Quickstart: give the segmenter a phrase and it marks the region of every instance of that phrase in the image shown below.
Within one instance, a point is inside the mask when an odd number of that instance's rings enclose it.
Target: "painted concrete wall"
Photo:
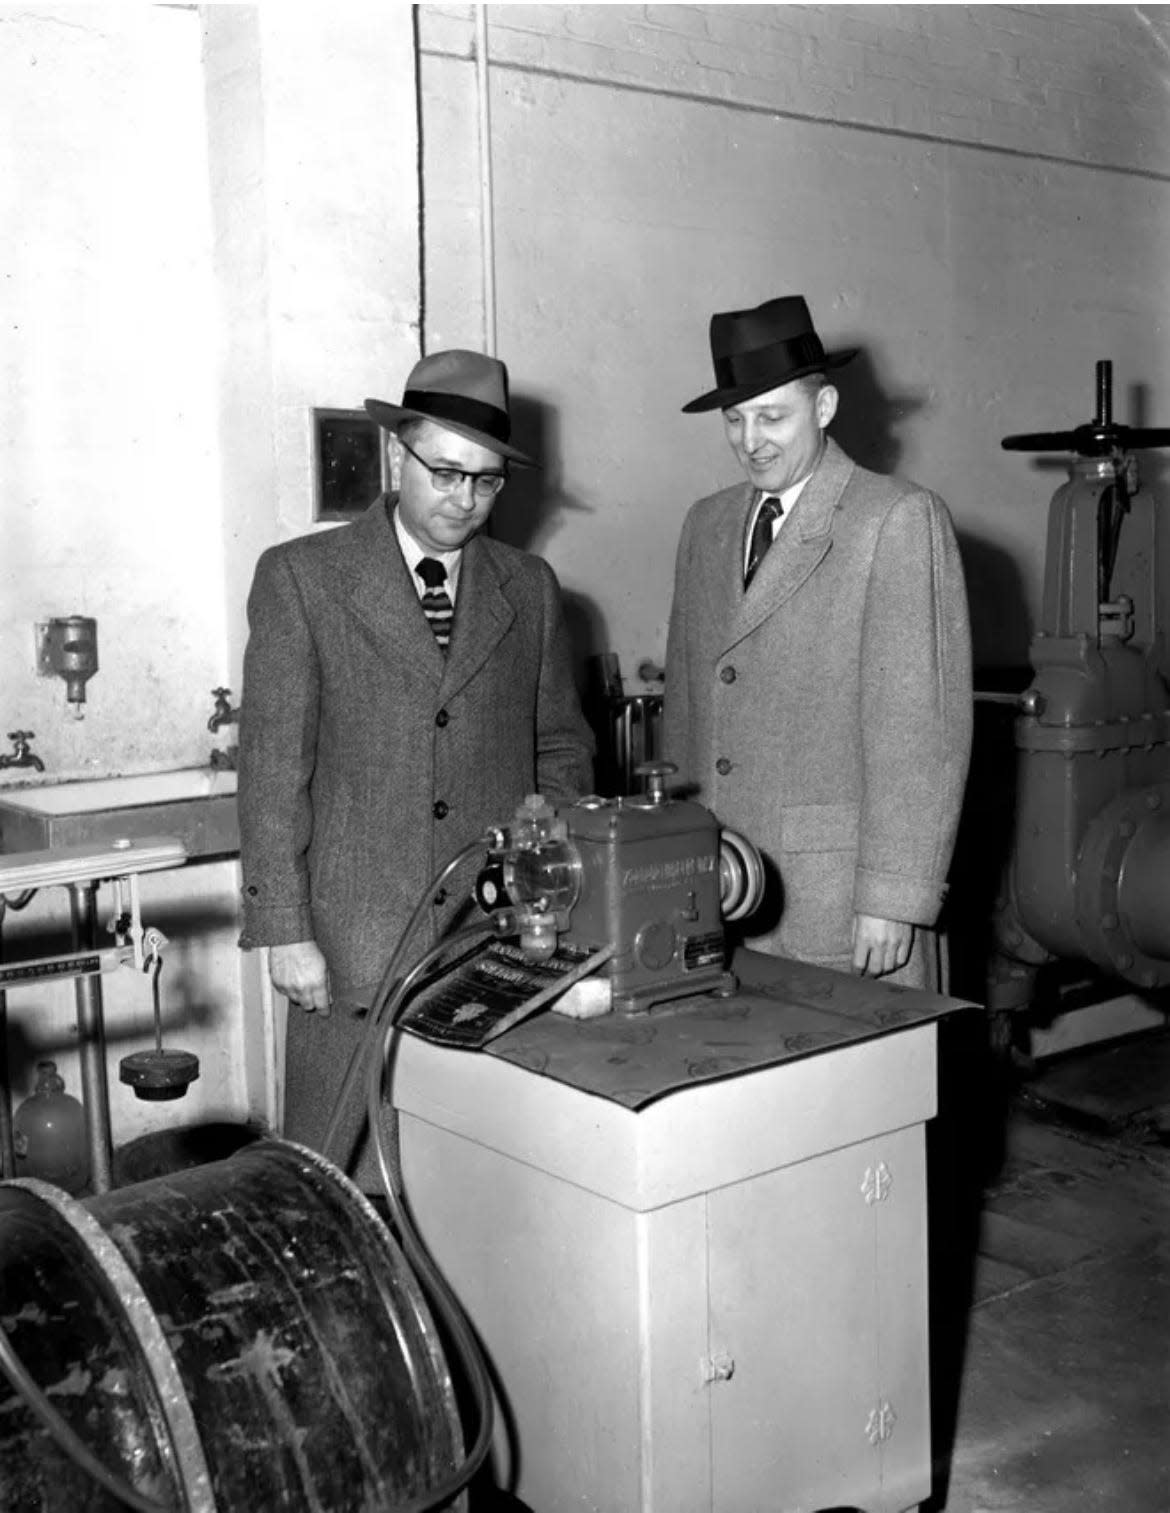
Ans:
[[[205,764],[212,746],[210,689],[227,684],[239,698],[246,593],[257,554],[274,541],[312,528],[311,408],[350,408],[396,384],[418,351],[418,217],[413,30],[409,9],[370,2],[347,5],[344,27],[331,7],[38,5],[0,8],[0,329],[0,367],[6,403],[0,471],[0,730],[33,729],[48,781]],[[104,981],[115,1144],[162,1124],[270,1115],[274,1016],[262,990],[260,954],[238,952],[238,864],[218,861],[143,879],[143,915],[171,938],[161,982],[167,1041],[199,1054],[203,1073],[181,1105],[144,1105],[116,1081],[119,1057],[153,1042],[149,984],[125,969]],[[15,1099],[30,1091],[37,1057],[53,1056],[78,1094],[72,988],[66,985],[9,994]],[[97,617],[101,665],[80,723],[65,715],[63,683],[35,676],[33,622],[68,612]],[[65,890],[46,890],[3,923],[11,957],[66,949]],[[40,780],[26,769],[0,770],[0,786]]]
[[[35,748],[57,776],[143,770],[204,758],[210,688],[226,674],[215,415],[215,301],[199,21],[194,12],[109,6],[9,10],[0,33],[0,95],[3,129],[0,308],[5,336],[0,348],[6,419],[0,442],[0,666],[0,735],[19,725],[36,732]],[[35,676],[33,625],[37,620],[75,613],[97,617],[100,665],[81,722],[66,715],[63,682]]]
[[[738,477],[716,416],[683,417],[679,406],[710,386],[708,316],[793,290],[806,293],[828,346],[861,346],[863,355],[839,376],[844,404],[835,432],[862,462],[913,476],[944,494],[962,533],[979,661],[988,666],[1023,663],[1039,603],[1048,499],[1061,476],[999,449],[1001,437],[1021,430],[1063,429],[1093,418],[1095,360],[1113,359],[1116,419],[1150,424],[1170,421],[1170,346],[1167,342],[1170,107],[1166,18],[1133,6],[495,6],[487,9],[499,345],[547,465],[538,487],[509,491],[499,510],[501,531],[543,550],[560,573],[588,649],[617,649],[629,682],[641,660],[662,661],[677,530],[692,499]],[[482,331],[473,10],[469,6],[424,6],[421,16],[428,345],[474,342]]]

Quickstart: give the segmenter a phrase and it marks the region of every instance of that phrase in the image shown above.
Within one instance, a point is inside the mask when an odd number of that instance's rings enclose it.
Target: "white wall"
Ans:
[[[368,0],[343,7],[52,5],[0,7],[0,330],[6,421],[0,455],[0,730],[33,729],[48,781],[206,763],[213,687],[226,683],[239,699],[246,593],[257,554],[274,541],[312,528],[311,408],[359,408],[366,394],[393,393],[419,349],[417,144],[411,12]],[[149,983],[126,969],[104,980],[115,1144],[162,1124],[267,1115],[272,1046],[260,990],[260,955],[238,952],[238,865],[229,860],[143,879],[143,916],[170,937],[162,979],[166,1040],[199,1054],[203,1074],[181,1104],[143,1104],[116,1081],[120,1056],[153,1043]],[[9,993],[15,1100],[31,1091],[38,1056],[57,1058],[73,1094],[79,1094],[72,987],[63,985]],[[96,616],[101,664],[80,724],[64,714],[64,683],[35,676],[32,623],[53,614]],[[68,916],[64,889],[48,889],[3,922],[10,957],[66,949]],[[27,769],[6,769],[0,786],[41,780]]]
[[[861,345],[864,356],[840,375],[844,406],[836,431],[862,461],[913,475],[947,497],[963,537],[980,663],[1022,664],[1039,602],[1048,498],[1059,478],[999,449],[1001,437],[1021,430],[1064,429],[1093,418],[1095,360],[1114,360],[1116,418],[1133,421],[1131,390],[1140,385],[1153,408],[1145,423],[1170,422],[1170,346],[1167,342],[1170,108],[1165,17],[1130,6],[489,6],[488,13],[499,347],[518,389],[547,418],[542,489],[500,505],[504,533],[529,538],[552,560],[598,648],[617,649],[629,680],[641,659],[662,660],[674,548],[684,512],[696,496],[738,477],[716,416],[681,416],[680,405],[710,386],[709,314],[797,290],[807,296],[827,345]],[[481,326],[473,7],[428,5],[421,10],[428,345],[477,340]]]
[[[198,16],[192,11],[107,5],[9,9],[0,34],[0,138],[6,158],[0,171],[0,326],[0,377],[6,401],[0,460],[0,737],[17,726],[36,732],[34,748],[56,776],[142,770],[206,759],[211,690],[226,674],[215,415],[216,325]],[[64,682],[35,676],[34,622],[72,612],[97,618],[100,670],[90,683],[83,721],[66,715]]]

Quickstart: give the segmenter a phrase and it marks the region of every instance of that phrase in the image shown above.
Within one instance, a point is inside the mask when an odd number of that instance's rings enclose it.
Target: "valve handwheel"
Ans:
[[[1135,450],[1170,446],[1170,428],[1132,428],[1112,421],[1112,363],[1108,359],[1096,362],[1097,414],[1095,419],[1070,431],[1045,433],[1026,433],[1003,438],[1000,445],[1004,450],[1045,452],[1071,450],[1084,457],[1108,456],[1117,451]]]

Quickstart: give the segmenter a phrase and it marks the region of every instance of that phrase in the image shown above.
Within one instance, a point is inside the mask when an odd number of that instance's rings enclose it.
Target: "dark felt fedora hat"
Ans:
[[[794,295],[775,298],[749,310],[716,313],[710,321],[710,341],[716,388],[682,406],[687,413],[726,408],[812,373],[830,370],[851,360],[858,348],[826,353],[816,332],[804,297]]]
[[[378,424],[390,430],[409,419],[430,420],[480,444],[517,464],[536,467],[540,465],[509,443],[511,425],[509,412],[507,370],[504,363],[488,355],[454,348],[422,357],[408,376],[401,404],[366,398],[363,408]]]

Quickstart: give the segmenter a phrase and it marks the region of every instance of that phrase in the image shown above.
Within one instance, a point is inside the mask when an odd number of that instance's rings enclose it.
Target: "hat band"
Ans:
[[[507,413],[492,405],[460,395],[431,391],[407,389],[403,396],[403,407],[414,410],[438,421],[450,421],[484,433],[501,442],[508,442],[510,434],[510,421]]]
[[[813,367],[825,360],[825,353],[819,337],[813,332],[777,342],[763,348],[712,359],[718,389],[734,389],[774,378],[777,387],[786,381],[785,376],[798,369]]]

